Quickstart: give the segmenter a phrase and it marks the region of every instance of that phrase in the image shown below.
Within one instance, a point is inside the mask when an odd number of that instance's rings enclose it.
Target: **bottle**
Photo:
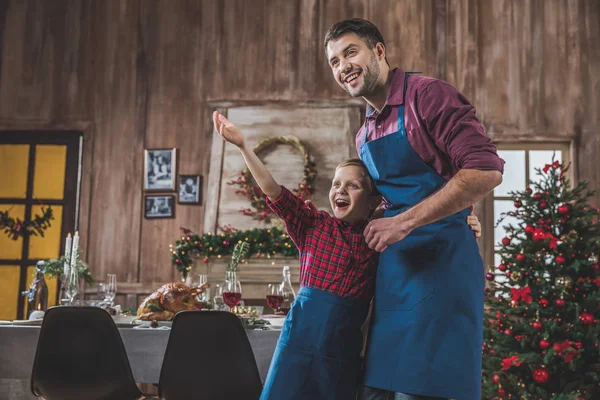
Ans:
[[[291,282],[291,274],[289,266],[283,266],[283,279],[281,285],[281,291],[283,298],[278,311],[286,315],[289,311],[294,300],[296,295]]]
[[[34,311],[46,311],[48,306],[48,288],[44,278],[45,270],[45,261],[38,261],[36,268],[36,276],[30,286],[28,291],[22,293],[28,296],[28,317]]]

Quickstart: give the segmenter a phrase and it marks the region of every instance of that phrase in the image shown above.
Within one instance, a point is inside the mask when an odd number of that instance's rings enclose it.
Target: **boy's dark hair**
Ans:
[[[358,36],[368,45],[370,49],[374,48],[376,44],[380,42],[385,45],[385,43],[382,35],[376,26],[372,23],[366,20],[358,18],[354,18],[335,22],[328,30],[325,36],[324,43],[325,49],[330,41],[337,39],[347,33],[354,33]]]
[[[363,169],[366,175],[368,180],[368,184],[371,190],[371,195],[376,196],[374,195],[379,195],[375,182],[371,176],[367,167],[361,159],[357,158],[350,158],[343,161],[336,166],[336,171],[340,168],[348,166],[357,166]]]

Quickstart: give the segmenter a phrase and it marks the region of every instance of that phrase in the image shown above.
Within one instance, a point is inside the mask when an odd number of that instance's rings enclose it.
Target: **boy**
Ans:
[[[371,215],[382,200],[363,162],[358,159],[346,160],[337,166],[329,194],[333,215],[307,207],[302,200],[277,183],[254,152],[246,146],[243,134],[221,114],[214,112],[213,117],[215,128],[222,138],[238,147],[250,171],[267,198],[267,203],[276,214],[284,220],[287,231],[300,252],[300,290],[285,321],[262,392],[261,400],[311,399],[344,400],[355,398],[360,379],[361,353],[363,340],[361,328],[365,320],[373,293],[378,253],[367,246],[362,233]],[[474,230],[479,229],[475,221]]]

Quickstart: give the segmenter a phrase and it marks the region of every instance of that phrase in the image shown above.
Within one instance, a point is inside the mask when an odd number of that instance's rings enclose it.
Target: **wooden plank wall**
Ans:
[[[200,232],[203,225],[204,206],[178,206],[175,220],[144,220],[142,213],[142,157],[144,148],[178,147],[180,173],[208,175],[212,135],[210,120],[213,102],[242,102],[347,100],[346,94],[334,83],[324,57],[322,39],[328,26],[339,19],[358,16],[375,21],[386,39],[390,64],[447,80],[461,89],[477,107],[489,133],[495,140],[543,140],[568,138],[575,140],[578,177],[590,180],[595,187],[600,187],[600,170],[596,162],[600,155],[600,2],[594,0],[166,0],[0,0],[0,127],[85,127],[84,182],[81,206],[82,244],[96,279],[115,271],[121,284],[120,300],[130,292],[129,301],[177,276],[170,265],[169,244],[178,236],[180,225]]]

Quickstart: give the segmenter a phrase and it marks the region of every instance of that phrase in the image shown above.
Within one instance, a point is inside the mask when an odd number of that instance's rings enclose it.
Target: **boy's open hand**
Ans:
[[[216,110],[213,114],[213,122],[215,129],[221,137],[224,140],[235,145],[240,148],[243,148],[245,144],[245,140],[243,135],[239,129],[225,117]]]

